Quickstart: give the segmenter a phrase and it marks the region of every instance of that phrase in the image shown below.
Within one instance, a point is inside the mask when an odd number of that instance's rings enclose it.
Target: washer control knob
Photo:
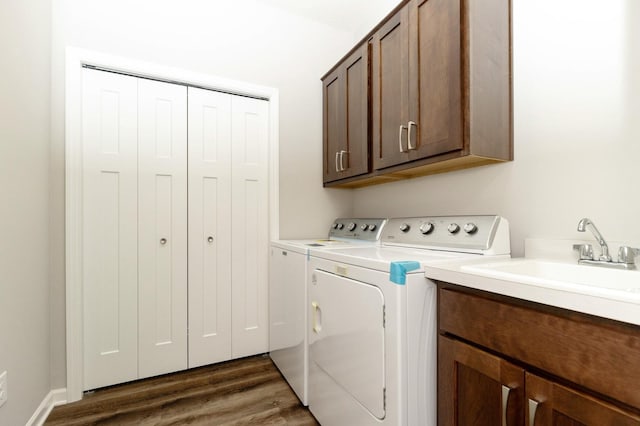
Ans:
[[[347,229],[349,230],[347,231],[351,231],[355,230],[355,229],[357,225],[353,222],[349,223]]]
[[[460,226],[459,225],[455,223],[451,223],[448,227],[447,229],[450,234],[455,234],[459,232],[460,228]]]
[[[422,224],[419,229],[422,234],[425,235],[429,234],[434,231],[434,227],[433,223],[429,222]]]
[[[344,228],[344,224],[342,223],[338,223],[337,225],[337,229],[340,230],[342,230]]]
[[[363,231],[367,231],[369,229],[369,225],[367,224],[362,224],[360,227],[361,230]]]
[[[401,232],[405,233],[409,231],[411,227],[410,226],[410,225],[406,223],[402,223],[404,224],[401,224],[400,228],[399,228]]]
[[[475,224],[470,222],[464,225],[463,230],[468,234],[472,234],[476,233],[478,229],[476,225]]]
[[[373,224],[369,225],[369,231],[373,232],[374,231],[377,229],[377,225],[376,224]]]
[[[333,224],[333,229],[339,229],[340,224],[336,222],[336,223]]]

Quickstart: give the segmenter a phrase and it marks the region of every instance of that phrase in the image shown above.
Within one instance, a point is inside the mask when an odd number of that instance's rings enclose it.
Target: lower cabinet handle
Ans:
[[[340,171],[338,163],[338,158],[340,153],[338,152],[336,152],[335,155],[335,166],[336,172],[338,172]]]
[[[502,412],[502,420],[501,425],[503,426],[507,426],[507,411],[509,396],[512,389],[507,386],[503,385],[502,386],[502,400],[501,404]]]
[[[417,124],[413,121],[409,121],[408,124],[408,133],[407,146],[408,150],[415,150],[416,148],[416,146],[412,146],[411,140],[412,140],[411,136],[412,134],[412,130],[411,132],[412,126],[416,126],[417,128]]]
[[[399,139],[398,137],[399,145],[399,151],[402,153],[406,152],[403,147],[402,142],[402,134],[404,129],[406,129],[406,127],[402,125],[400,125],[399,128]]]
[[[537,409],[539,404],[540,403],[534,400],[530,399],[528,400],[529,416],[529,426],[534,426],[535,424],[535,420]]]

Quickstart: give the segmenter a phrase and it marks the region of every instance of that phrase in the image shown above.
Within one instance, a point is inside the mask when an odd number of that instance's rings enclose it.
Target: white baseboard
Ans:
[[[50,413],[55,406],[63,404],[67,402],[67,392],[66,388],[61,388],[52,390],[47,394],[32,416],[26,424],[26,426],[42,426]]]

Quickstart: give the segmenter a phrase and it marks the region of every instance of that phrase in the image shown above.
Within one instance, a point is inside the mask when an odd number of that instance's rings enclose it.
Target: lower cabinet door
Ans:
[[[532,374],[526,372],[526,426],[544,426],[548,425],[561,426],[614,426],[640,425],[640,416],[625,412],[620,409],[602,401],[565,387]]]
[[[500,358],[455,340],[439,335],[438,348],[438,425],[443,426],[457,425],[463,426],[524,425],[524,386],[525,374],[524,370]]]

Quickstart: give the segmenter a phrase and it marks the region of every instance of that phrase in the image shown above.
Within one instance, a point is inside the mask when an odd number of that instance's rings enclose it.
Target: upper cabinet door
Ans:
[[[372,135],[373,169],[381,169],[408,161],[409,157],[408,137],[409,70],[409,49],[409,8],[405,6],[386,22],[373,36],[371,41],[372,49]]]
[[[341,159],[342,177],[349,177],[366,173],[370,171],[369,164],[369,115],[368,111],[369,93],[369,45],[365,43],[344,62],[344,78],[343,76],[345,98],[344,102],[346,110],[346,151]]]
[[[409,3],[409,97],[409,120],[407,124],[409,159],[414,160],[463,149],[461,86],[462,82],[461,55],[461,24],[460,1],[442,0],[414,0]]]
[[[369,161],[369,112],[368,108],[369,96],[369,45],[365,43],[347,58],[332,72],[323,79],[323,138],[323,166],[324,182],[329,182],[370,172]]]
[[[343,96],[342,83],[342,68],[338,68],[323,79],[323,182],[330,182],[340,179],[340,170],[339,160],[340,152],[344,149],[345,143],[346,116],[342,100]]]
[[[137,78],[84,68],[83,72],[82,125],[83,161],[82,213],[82,265],[84,372],[83,389],[86,390],[138,379],[138,244],[137,103]]]
[[[138,180],[139,184],[138,255],[139,279],[138,283],[139,305],[139,378],[149,377],[187,368],[187,90],[185,86],[144,79],[138,79]]]

